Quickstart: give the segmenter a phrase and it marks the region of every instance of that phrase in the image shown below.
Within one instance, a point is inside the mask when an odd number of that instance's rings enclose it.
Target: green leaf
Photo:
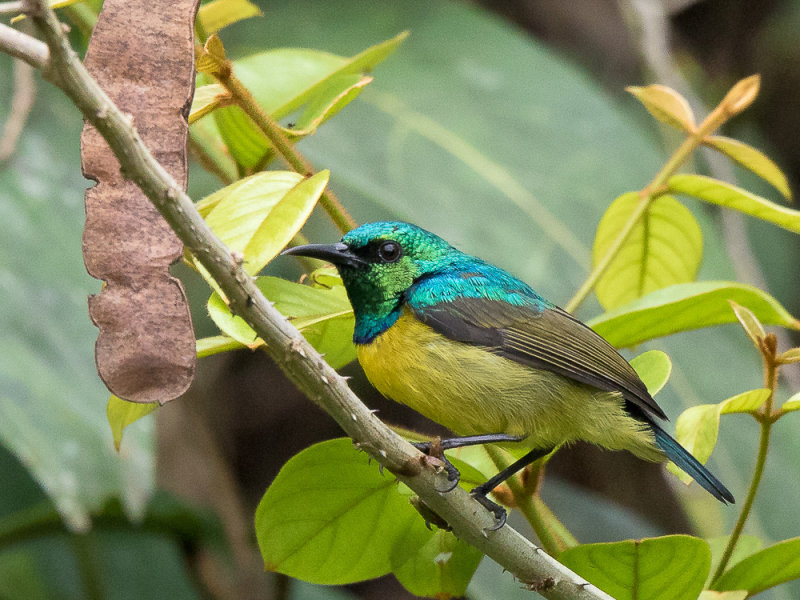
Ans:
[[[685,174],[672,176],[667,183],[670,192],[692,196],[709,203],[726,207],[763,220],[795,233],[800,233],[800,211],[790,209],[774,203],[764,198],[751,193],[741,188],[706,176]]]
[[[722,136],[710,136],[703,140],[705,144],[721,152],[745,168],[749,170],[766,181],[774,187],[788,200],[792,199],[792,195],[787,178],[778,165],[762,152],[740,141]]]
[[[615,308],[653,291],[675,284],[693,281],[696,276],[702,255],[702,232],[690,211],[671,196],[662,196],[655,200],[636,226],[596,285],[595,292],[602,306],[607,309]],[[610,249],[641,201],[637,192],[629,192],[618,197],[607,209],[598,226],[593,249],[593,264],[600,262]]]
[[[277,121],[310,102],[317,108],[309,110],[307,127],[316,118],[329,118],[355,97],[367,82],[363,81],[360,85],[342,77],[352,75],[363,75],[391,54],[408,35],[404,32],[386,41],[371,47],[349,59],[321,51],[295,48],[283,48],[259,53],[234,61],[234,72],[253,95],[260,106]],[[233,157],[245,168],[252,168],[259,164],[270,148],[269,140],[238,107],[227,107],[213,113],[224,141]],[[340,91],[331,99],[331,86],[338,86]],[[327,102],[327,107],[318,107]],[[343,82],[348,88],[342,88]]]
[[[778,358],[784,364],[792,364],[800,362],[800,348],[792,348],[780,354]]]
[[[659,350],[651,350],[637,356],[629,362],[645,384],[651,396],[655,396],[664,386],[667,382],[672,372],[672,362],[667,354]]]
[[[205,4],[201,5],[198,11],[197,17],[205,33],[210,35],[231,24],[255,16],[262,16],[260,9],[248,0],[213,0]]]
[[[625,89],[637,98],[656,119],[684,132],[692,132],[695,128],[695,121],[691,108],[685,98],[674,90],[666,86],[658,84],[654,84],[644,87],[630,86]]]
[[[232,251],[243,253],[258,229],[273,209],[288,193],[293,188],[304,179],[300,174],[287,171],[268,171],[249,176],[219,190],[199,202],[198,209],[214,232]]]
[[[800,322],[791,315],[769,294],[753,286],[734,282],[720,281],[704,281],[671,286],[651,293],[644,297],[588,321],[590,326],[617,348],[630,347],[649,340],[695,329],[736,322],[736,317],[728,301],[734,301],[752,311],[762,323],[800,330]]]
[[[249,274],[256,274],[268,263],[291,241],[304,225],[328,183],[330,171],[324,170],[301,181],[284,195],[268,213],[255,231],[244,249],[244,267]]]
[[[216,170],[220,173],[222,180],[232,182],[238,179],[240,175],[235,162],[229,153],[221,137],[214,119],[202,119],[194,121],[189,130],[191,143],[190,147],[195,148],[211,162]],[[197,79],[197,86],[201,86],[205,76],[198,74]]]
[[[684,600],[697,597],[701,591],[710,566],[710,549],[704,540],[685,535],[672,535],[661,537],[610,543],[585,544],[569,549],[559,555],[559,561],[617,600]]]
[[[757,350],[761,350],[761,342],[766,335],[766,333],[763,326],[752,311],[740,305],[733,301],[729,301],[737,319]]]
[[[247,347],[230,337],[223,335],[218,336],[214,336],[202,338],[196,340],[197,358],[202,358],[229,351]]]
[[[305,110],[297,122],[294,128],[284,130],[292,138],[302,137],[314,133],[321,124],[334,116],[360,93],[364,87],[372,81],[372,77],[359,74],[347,74],[332,78],[328,85],[309,101]]]
[[[115,449],[119,452],[124,429],[129,425],[156,410],[160,406],[156,403],[136,403],[123,400],[112,394],[108,401],[106,410],[108,422],[110,424],[113,436]]]
[[[432,532],[427,529],[422,519],[414,519],[408,528],[396,541],[391,556],[392,572],[401,584],[410,592],[416,596],[435,598],[462,597],[483,555],[478,549],[461,541],[452,533],[436,528]]]
[[[318,351],[324,355],[329,364],[335,368],[341,367],[355,359],[356,354],[353,342],[354,317],[344,287],[340,284],[327,288],[304,285],[273,277],[258,277],[256,284],[281,313],[288,317]],[[227,305],[215,292],[209,300],[207,308],[212,319],[224,333],[240,343],[252,348],[264,344],[244,320],[232,314]]]
[[[190,125],[205,116],[209,114],[226,102],[230,100],[230,96],[226,89],[220,84],[208,84],[196,88],[193,98],[190,113],[188,117],[188,121]]]
[[[792,538],[778,543],[754,554],[742,560],[723,574],[711,587],[715,590],[721,591],[732,590],[747,590],[750,595],[754,595],[764,590],[786,582],[800,578],[800,538]]]
[[[285,464],[261,500],[256,511],[255,522],[257,539],[266,568],[313,583],[344,584],[379,577],[392,569],[391,555],[396,543],[419,517],[408,501],[408,496],[399,492],[394,476],[387,472],[381,475],[377,465],[370,462],[369,456],[356,450],[349,439],[341,438],[316,444],[298,454]]]
[[[781,410],[785,412],[791,412],[800,410],[800,392],[795,394],[791,397],[781,406]]]
[[[753,413],[757,411],[771,393],[768,389],[756,389],[736,395],[718,404],[707,404],[690,407],[680,415],[676,423],[676,439],[682,445],[703,464],[707,461],[717,442],[720,418],[721,414],[746,413]],[[686,474],[671,462],[667,468],[687,484],[691,482],[692,478]]]

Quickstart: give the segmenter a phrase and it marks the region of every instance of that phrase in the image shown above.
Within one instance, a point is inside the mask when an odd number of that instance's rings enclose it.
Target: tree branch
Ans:
[[[47,63],[49,58],[48,46],[35,38],[10,27],[4,24],[0,23],[0,51],[22,60],[39,69],[43,69]]]
[[[44,76],[64,91],[88,121],[100,131],[119,160],[124,172],[142,189],[189,249],[212,275],[229,298],[232,309],[250,325],[266,343],[272,357],[292,382],[315,403],[328,412],[354,441],[418,494],[425,503],[448,522],[459,537],[477,547],[543,596],[551,599],[610,600],[608,596],[560,564],[508,526],[492,532],[486,530],[494,521],[492,516],[459,487],[446,494],[437,493],[435,485],[444,476],[428,465],[425,457],[373,415],[349,389],[344,378],[339,376],[262,294],[231,252],[213,233],[199,214],[191,200],[144,146],[130,119],[115,106],[86,71],[67,41],[60,23],[43,0],[25,0],[26,11],[43,35],[50,50],[50,61],[40,61]]]

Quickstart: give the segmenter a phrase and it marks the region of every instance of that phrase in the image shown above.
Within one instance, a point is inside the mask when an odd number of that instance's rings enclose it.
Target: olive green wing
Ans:
[[[518,306],[499,300],[465,297],[426,306],[416,306],[411,302],[410,307],[418,319],[450,339],[479,346],[519,363],[547,370],[603,390],[621,392],[624,398],[647,413],[664,419],[668,418],[651,396],[633,368],[608,342],[583,323],[559,307],[531,305]]]

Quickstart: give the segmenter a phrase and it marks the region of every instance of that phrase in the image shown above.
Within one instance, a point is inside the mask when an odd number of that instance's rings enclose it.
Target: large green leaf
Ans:
[[[469,583],[483,556],[481,552],[474,547],[458,539],[453,533],[436,528],[432,531],[427,529],[422,519],[415,519],[395,544],[391,557],[393,574],[408,591],[417,596],[436,598],[447,598],[463,596]]]
[[[389,473],[380,474],[378,467],[365,453],[355,450],[350,439],[337,439],[317,444],[305,450],[286,463],[260,502],[255,517],[257,539],[266,568],[314,583],[336,584],[355,582],[380,576],[392,570],[391,555],[396,542],[404,536],[414,520],[422,520],[408,502],[408,495],[399,493],[396,479]]]
[[[790,314],[771,295],[750,285],[724,281],[705,281],[677,285],[656,291],[626,305],[605,313],[588,321],[589,325],[617,348],[634,346],[645,341],[674,334],[679,332],[736,322],[736,316],[731,307],[730,300],[750,309],[762,323],[796,329],[800,329],[800,322]]]
[[[351,58],[345,58],[321,51],[297,48],[284,48],[257,53],[234,61],[234,72],[250,91],[261,107],[276,120],[294,112],[306,103],[310,103],[300,125],[310,133],[320,123],[335,114],[357,95],[368,81],[360,77],[354,81],[346,76],[366,73],[383,60],[404,40],[407,34],[402,34],[369,48]],[[240,108],[233,106],[214,111],[217,124],[228,149],[238,163],[247,168],[255,167],[270,149],[270,142]]]
[[[672,362],[667,354],[658,350],[651,350],[635,357],[630,361],[640,378],[645,384],[651,396],[655,396],[666,384],[672,372]]]
[[[766,221],[795,233],[800,233],[800,212],[774,203],[764,198],[731,184],[705,176],[685,174],[672,176],[667,183],[669,190],[673,193],[696,197],[706,202],[737,210],[746,214]]]
[[[695,280],[702,256],[702,233],[692,213],[678,201],[669,196],[661,196],[654,201],[634,228],[597,284],[595,290],[598,299],[605,309],[612,309],[659,289]],[[629,192],[617,198],[606,211],[598,226],[593,248],[593,264],[600,262],[610,250],[624,227],[642,201],[637,192]]]
[[[686,600],[697,597],[702,589],[709,569],[711,556],[707,543],[703,540],[686,535],[673,535],[634,541],[581,545],[567,550],[559,555],[559,561],[579,574],[617,600]]]
[[[345,365],[355,359],[356,353],[352,339],[354,327],[354,316],[341,281],[338,277],[327,276],[326,282],[334,281],[338,283],[329,287],[304,285],[273,277],[258,277],[256,284],[281,313],[287,316],[317,350],[325,355],[327,361],[335,368]],[[229,308],[219,295],[214,292],[208,302],[208,312],[222,332],[244,345],[256,347],[263,343],[243,319],[232,314]]]
[[[779,584],[800,578],[800,538],[793,538],[777,543],[742,560],[724,573],[722,577],[713,584],[712,588],[719,591],[732,590],[747,590],[751,596]]]

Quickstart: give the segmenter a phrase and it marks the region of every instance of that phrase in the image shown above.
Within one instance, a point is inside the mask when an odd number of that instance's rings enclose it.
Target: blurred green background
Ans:
[[[727,132],[764,149],[785,169],[796,192],[800,179],[800,44],[800,5],[790,0],[753,3],[742,0],[560,3],[530,0],[492,2],[305,0],[288,3],[260,2],[264,16],[226,28],[221,35],[231,57],[281,46],[309,47],[349,56],[407,29],[412,36],[375,73],[375,80],[356,101],[299,146],[316,167],[331,169],[331,186],[359,222],[388,218],[409,220],[438,233],[462,249],[510,269],[556,303],[565,303],[587,274],[594,230],[604,208],[619,194],[645,185],[675,143],[623,89],[680,76],[698,103],[714,104],[739,77],[762,72],[762,96]],[[196,383],[185,397],[128,429],[119,456],[114,452],[104,410],[108,394],[93,369],[94,329],[87,317],[85,297],[101,287],[84,272],[81,255],[82,193],[79,154],[80,116],[63,95],[36,76],[35,105],[14,153],[0,165],[0,482],[0,598],[405,598],[409,595],[390,577],[341,590],[301,584],[263,573],[252,530],[253,507],[284,461],[315,440],[340,435],[337,426],[292,388],[264,355],[241,352],[200,361]],[[549,471],[543,495],[583,543],[684,531],[713,536],[729,531],[737,511],[717,504],[693,487],[685,489],[662,469],[623,455],[580,446],[559,453]],[[735,278],[764,286],[793,313],[800,314],[797,238],[781,230],[689,202],[705,233],[702,279]],[[688,405],[716,402],[761,384],[760,358],[737,326],[673,336],[645,346],[667,350],[675,364],[672,380],[658,400],[673,420]],[[790,417],[778,424],[754,514],[745,531],[770,543],[800,534],[796,497],[800,489],[800,450]],[[744,497],[754,461],[758,427],[750,418],[726,417],[710,466],[738,497]],[[474,599],[531,595],[486,559],[469,591]],[[437,432],[414,414],[374,396],[355,364],[348,366],[355,390],[387,420]],[[187,284],[198,336],[215,333],[204,311],[208,288],[184,269],[176,268]],[[15,85],[12,60],[0,55],[0,121],[8,117]],[[221,185],[193,163],[189,192],[197,200]],[[325,219],[315,216],[305,231],[317,242],[339,237]],[[777,588],[762,597],[787,599],[800,596],[797,585]],[[740,172],[731,172],[743,185],[775,198]],[[797,367],[781,393],[784,400],[798,385]],[[591,301],[579,313],[587,319],[601,310]],[[292,266],[280,263],[274,272],[293,278]],[[671,41],[659,51],[659,30]],[[699,170],[719,167],[700,158]],[[41,520],[56,509],[63,519]]]

